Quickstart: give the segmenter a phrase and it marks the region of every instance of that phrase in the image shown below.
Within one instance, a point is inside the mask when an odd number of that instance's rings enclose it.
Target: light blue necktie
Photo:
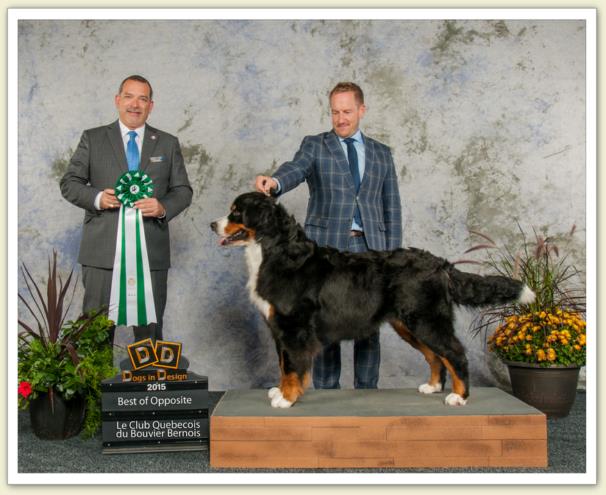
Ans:
[[[127,144],[127,159],[128,167],[129,171],[136,171],[139,167],[139,160],[140,162],[139,150],[135,139],[138,134],[134,131],[129,131],[130,139]]]
[[[357,152],[354,145],[355,139],[351,138],[347,138],[343,141],[347,144],[348,163],[349,161],[350,170],[354,183],[356,194],[358,194],[361,183],[358,161],[358,157]],[[356,204],[354,212],[354,220],[358,226],[362,226],[362,222],[361,215],[358,205]]]

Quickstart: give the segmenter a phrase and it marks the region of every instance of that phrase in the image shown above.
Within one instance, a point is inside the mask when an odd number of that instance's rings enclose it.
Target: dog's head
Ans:
[[[279,223],[278,217],[279,209],[274,199],[256,191],[238,196],[232,204],[230,214],[211,223],[212,230],[220,236],[220,245],[225,246],[242,246],[258,240],[265,235],[270,235],[277,231]]]

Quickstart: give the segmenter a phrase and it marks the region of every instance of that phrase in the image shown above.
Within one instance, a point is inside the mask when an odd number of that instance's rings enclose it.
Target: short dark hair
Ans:
[[[356,100],[359,105],[364,104],[364,95],[362,89],[356,84],[352,82],[339,82],[331,91],[329,95],[330,100],[334,94],[348,92],[353,92]]]
[[[120,85],[119,88],[118,94],[121,94],[124,85],[127,81],[132,80],[147,84],[150,90],[150,100],[153,100],[153,90],[151,85],[147,79],[142,76],[138,75],[130,75],[123,80]]]

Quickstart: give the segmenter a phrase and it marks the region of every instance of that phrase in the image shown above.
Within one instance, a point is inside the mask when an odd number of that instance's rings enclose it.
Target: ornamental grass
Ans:
[[[526,284],[537,296],[531,304],[510,303],[482,310],[472,322],[472,331],[476,334],[482,334],[486,338],[488,349],[504,361],[532,363],[545,367],[557,365],[566,366],[584,366],[586,357],[586,335],[584,279],[583,274],[569,260],[569,254],[562,254],[561,244],[569,247],[576,228],[574,226],[568,234],[553,236],[543,236],[534,231],[534,239],[530,241],[518,224],[522,240],[521,245],[516,249],[498,247],[488,236],[475,231],[471,233],[483,238],[483,243],[470,248],[466,252],[484,250],[488,256],[480,263],[487,266],[492,273],[516,279]]]

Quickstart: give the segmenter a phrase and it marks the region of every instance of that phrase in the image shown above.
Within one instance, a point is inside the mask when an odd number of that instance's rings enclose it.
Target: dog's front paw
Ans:
[[[430,394],[443,391],[442,390],[442,385],[439,383],[432,385],[428,383],[426,383],[419,386],[418,389],[419,392],[425,394]]]
[[[445,404],[452,406],[462,406],[466,405],[467,401],[467,400],[462,397],[458,394],[454,393],[450,393],[445,399]]]
[[[277,396],[281,396],[282,395],[280,390],[279,387],[273,387],[268,390],[268,396],[271,400],[272,399]]]
[[[282,397],[280,397],[277,401],[276,399],[272,400],[272,407],[277,408],[290,408],[293,404],[293,402],[289,401],[286,399]]]
[[[290,408],[294,403],[284,398],[281,390],[277,387],[272,387],[268,392],[268,397],[270,398],[272,407],[277,408]]]
[[[292,406],[293,402],[290,401],[284,398],[282,393],[279,388],[275,387],[270,390],[271,396],[270,395],[271,403],[272,407],[277,408],[288,408]]]

